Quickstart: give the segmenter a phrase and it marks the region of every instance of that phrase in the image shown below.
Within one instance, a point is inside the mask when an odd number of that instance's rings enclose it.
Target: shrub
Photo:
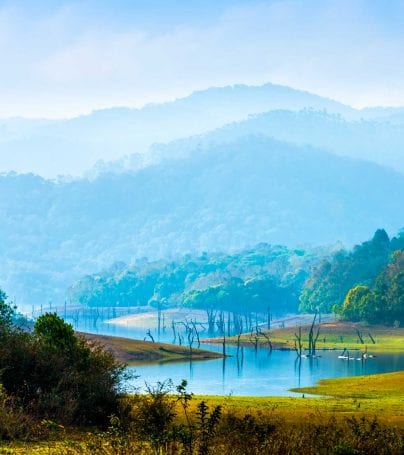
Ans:
[[[0,361],[1,381],[6,391],[11,396],[32,415],[40,418],[53,419],[65,423],[81,423],[101,425],[107,425],[112,414],[120,414],[120,385],[124,372],[123,366],[116,362],[112,355],[95,344],[91,344],[75,335],[71,326],[54,314],[45,314],[38,319],[32,334],[14,327],[2,332],[2,342],[0,346]]]

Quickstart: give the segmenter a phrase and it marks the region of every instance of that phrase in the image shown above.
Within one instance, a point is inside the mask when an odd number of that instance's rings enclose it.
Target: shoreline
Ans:
[[[138,340],[128,338],[105,335],[100,335],[81,332],[75,332],[80,336],[91,342],[101,345],[104,349],[108,351],[120,362],[130,365],[149,363],[157,363],[183,361],[187,360],[198,361],[215,359],[219,359],[224,357],[222,353],[201,349],[194,347],[190,350],[189,346],[179,346],[166,343]]]

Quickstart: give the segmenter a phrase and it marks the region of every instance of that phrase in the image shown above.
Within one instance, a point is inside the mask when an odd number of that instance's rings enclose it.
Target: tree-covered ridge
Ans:
[[[378,229],[372,239],[356,246],[351,252],[339,251],[330,259],[326,259],[314,268],[306,282],[300,298],[302,311],[317,311],[328,312],[332,310],[346,319],[356,321],[362,320],[371,323],[404,323],[404,231],[400,232],[397,236],[390,240],[385,230]]]
[[[384,226],[388,232],[396,232],[402,225],[402,201],[404,197],[404,175],[374,164],[333,155],[324,151],[280,142],[263,137],[252,136],[235,139],[231,142],[188,146],[189,153],[181,157],[168,155],[160,163],[132,173],[104,174],[95,179],[51,182],[31,175],[14,175],[0,176],[0,252],[2,259],[0,270],[0,284],[22,303],[39,305],[45,302],[64,303],[66,288],[82,276],[104,268],[117,261],[131,263],[145,256],[151,260],[167,257],[177,257],[190,252],[239,250],[262,242],[298,247],[305,244],[322,245],[340,241],[349,246],[364,239],[379,226]]]
[[[74,303],[79,303],[91,306],[107,306],[111,305],[126,306],[161,305],[165,307],[185,305],[205,309],[211,306],[218,309],[233,311],[266,311],[270,304],[275,312],[296,311],[298,303],[298,295],[311,265],[317,258],[316,253],[299,250],[290,250],[285,247],[261,244],[253,249],[245,250],[231,254],[217,253],[205,253],[201,255],[187,255],[175,261],[138,262],[136,266],[128,268],[121,264],[117,264],[109,270],[97,275],[88,275],[71,287],[69,293],[70,300]]]

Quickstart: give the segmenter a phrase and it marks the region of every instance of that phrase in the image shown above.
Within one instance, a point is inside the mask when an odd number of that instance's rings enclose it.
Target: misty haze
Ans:
[[[254,0],[117,2],[27,1],[0,1],[1,106],[0,117],[0,453],[113,454],[398,454],[404,451],[404,64],[404,6],[403,2]]]

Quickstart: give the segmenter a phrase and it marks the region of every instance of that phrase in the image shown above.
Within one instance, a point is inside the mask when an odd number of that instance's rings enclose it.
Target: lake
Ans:
[[[228,345],[226,351],[231,357],[224,359],[191,362],[159,363],[130,367],[128,371],[139,376],[128,384],[129,388],[138,387],[143,391],[146,383],[154,385],[159,381],[171,379],[176,386],[183,378],[189,382],[188,390],[196,394],[265,396],[269,395],[282,396],[296,396],[287,389],[301,387],[315,385],[319,379],[380,373],[404,370],[404,353],[376,353],[377,357],[363,361],[349,361],[338,359],[339,351],[319,351],[321,357],[313,359],[303,358],[299,361],[294,351],[271,351],[266,347],[260,347],[257,351],[252,347],[244,347],[237,358],[237,348]],[[147,329],[133,328],[108,324],[101,321],[95,326],[87,323],[77,324],[77,329],[95,333],[141,339],[145,337]],[[173,337],[171,332],[160,333],[160,341],[171,342]],[[222,345],[201,344],[201,348],[222,351]],[[154,338],[159,338],[156,332],[152,331]]]
[[[252,347],[245,347],[243,355],[236,356],[236,348],[227,346],[227,352],[234,355],[225,359],[192,362],[155,364],[131,367],[130,371],[140,375],[138,379],[131,381],[131,385],[135,385],[144,389],[145,382],[151,384],[170,378],[176,386],[185,378],[188,382],[188,390],[196,394],[218,395],[283,396],[296,396],[287,389],[314,385],[318,380],[326,378],[363,375],[404,370],[404,354],[382,354],[378,353],[376,358],[366,360],[362,362],[357,360],[349,361],[338,359],[339,351],[320,351],[321,357],[313,359],[307,358],[298,359],[294,351],[273,351],[269,354],[269,349],[263,347],[256,350]],[[216,346],[217,351],[221,351],[221,346]]]

